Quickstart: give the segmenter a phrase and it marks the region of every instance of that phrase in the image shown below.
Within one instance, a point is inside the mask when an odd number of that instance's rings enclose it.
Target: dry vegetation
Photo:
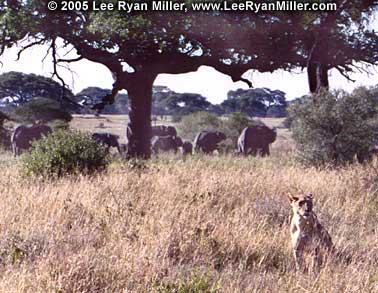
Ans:
[[[167,155],[146,163],[114,161],[107,172],[93,176],[71,177],[53,181],[41,181],[21,178],[16,161],[7,153],[0,155],[0,195],[0,292],[378,292],[378,196],[377,161],[365,166],[353,165],[338,169],[325,169],[305,168],[296,164],[291,155],[277,147],[270,158],[240,158],[229,156],[193,157],[183,161],[179,156]],[[295,273],[288,228],[291,210],[285,194],[299,191],[312,192],[315,197],[315,211],[332,236],[339,254],[338,258],[332,260],[318,273]],[[281,140],[282,148],[287,149],[285,142]]]

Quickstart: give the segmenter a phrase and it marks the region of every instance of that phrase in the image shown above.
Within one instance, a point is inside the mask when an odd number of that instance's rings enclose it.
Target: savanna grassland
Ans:
[[[0,292],[378,292],[378,161],[363,166],[356,164],[336,169],[326,168],[320,169],[304,167],[295,162],[292,143],[286,131],[281,129],[270,158],[242,158],[229,155],[217,156],[193,156],[184,160],[178,155],[159,156],[147,162],[136,161],[130,162],[115,158],[106,172],[90,176],[69,176],[55,181],[45,181],[21,177],[19,162],[8,153],[0,154]],[[331,234],[339,256],[329,260],[319,272],[296,273],[290,245],[289,222],[291,212],[286,193],[313,192],[315,199],[315,209],[320,220]],[[74,125],[83,125],[83,121],[73,120]],[[108,131],[107,124],[106,120],[101,128]]]

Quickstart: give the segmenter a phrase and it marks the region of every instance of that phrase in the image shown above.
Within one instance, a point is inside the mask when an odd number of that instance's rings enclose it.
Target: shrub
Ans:
[[[69,128],[69,123],[67,121],[61,120],[54,120],[50,122],[49,125],[52,129],[53,131],[62,130],[68,130]]]
[[[105,147],[91,139],[91,137],[87,134],[76,131],[71,131],[57,130],[46,137],[32,143],[31,153],[23,155],[21,160],[24,174],[31,176],[54,177],[58,177],[68,173],[84,172],[89,173],[94,171],[103,169],[107,164],[107,158],[108,152]]]
[[[374,145],[378,132],[378,124],[374,118],[378,112],[378,97],[367,94],[361,95],[362,89],[349,94],[342,91],[326,92],[325,91],[315,96],[304,97],[301,103],[297,103],[289,108],[289,115],[293,118],[292,127],[293,137],[298,146],[300,159],[307,163],[314,165],[319,165],[328,163],[337,164],[349,162],[353,161],[356,154],[365,153]]]
[[[221,121],[218,117],[211,113],[203,111],[201,111],[193,114],[187,115],[183,117],[180,122],[177,126],[178,131],[181,136],[187,139],[193,140],[198,132],[206,130],[218,130],[221,125]]]

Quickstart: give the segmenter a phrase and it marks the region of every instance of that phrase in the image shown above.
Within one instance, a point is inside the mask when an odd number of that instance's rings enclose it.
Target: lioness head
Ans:
[[[313,204],[313,198],[312,194],[303,194],[292,196],[294,195],[289,194],[288,197],[289,197],[290,203],[293,209],[293,213],[299,215],[305,219],[309,217],[312,212]]]

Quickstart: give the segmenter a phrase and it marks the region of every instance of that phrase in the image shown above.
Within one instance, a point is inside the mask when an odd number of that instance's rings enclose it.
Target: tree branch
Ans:
[[[84,59],[82,56],[79,56],[79,57],[71,59],[59,59],[58,58],[57,63],[65,62],[66,63],[76,62],[81,60]]]
[[[339,71],[339,73],[349,81],[353,82],[357,81],[352,79],[351,79],[349,75],[345,72],[345,68],[342,68],[339,66],[334,67]]]
[[[17,58],[16,61],[19,61],[22,53],[29,48],[30,48],[36,45],[40,45],[44,43],[45,42],[47,41],[44,39],[40,39],[40,40],[33,42],[23,47],[19,50],[17,54]]]

